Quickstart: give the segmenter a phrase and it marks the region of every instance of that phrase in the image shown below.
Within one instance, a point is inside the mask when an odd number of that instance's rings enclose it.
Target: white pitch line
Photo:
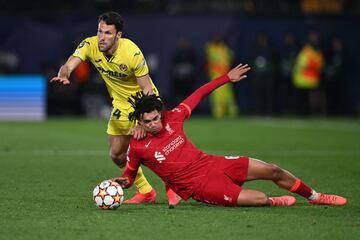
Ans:
[[[258,150],[248,151],[247,149],[246,153],[253,152],[250,154],[258,154],[276,156],[355,156],[359,157],[360,155],[360,151],[358,150],[330,150],[332,151],[326,150],[276,150],[260,151],[262,150],[256,151]],[[244,154],[244,151],[238,150],[240,151],[215,151],[211,150],[213,151],[204,151],[211,154],[222,155],[240,155]]]
[[[11,151],[13,150],[8,151],[0,150],[0,155],[4,156],[5,155],[24,155],[24,154],[28,155],[39,156],[106,156],[109,154],[107,150],[98,150],[88,149],[68,150],[42,150],[38,149],[36,150],[32,150],[28,152],[26,151]]]
[[[250,122],[252,125],[256,125],[268,127],[273,127],[291,129],[306,129],[315,127],[319,129],[345,130],[354,132],[360,131],[360,124],[355,122],[329,122],[325,120],[323,121],[318,120],[318,121],[314,120],[313,122],[305,120],[280,121],[276,119],[272,119],[270,118],[268,119],[254,119]]]
[[[206,150],[204,151],[210,154],[221,155],[227,156],[232,155],[258,154],[262,154],[274,156],[339,156],[360,156],[360,150],[348,149],[350,150],[247,150],[245,151],[240,149],[238,150],[231,150],[227,151],[217,150]],[[108,156],[109,153],[108,150],[79,149],[75,150],[53,150],[49,149],[45,150],[41,149],[36,149],[28,152],[26,151],[0,150],[0,156],[13,155],[22,155],[45,156]]]

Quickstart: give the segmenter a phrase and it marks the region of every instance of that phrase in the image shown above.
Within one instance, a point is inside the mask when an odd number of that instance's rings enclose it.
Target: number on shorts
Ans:
[[[121,115],[121,111],[118,109],[116,109],[113,113],[112,115],[116,117],[118,119],[119,119]]]

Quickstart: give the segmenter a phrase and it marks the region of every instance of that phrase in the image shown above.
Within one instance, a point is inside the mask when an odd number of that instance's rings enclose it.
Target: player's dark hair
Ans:
[[[159,96],[158,96],[154,94],[149,95],[145,95],[141,90],[134,95],[130,95],[132,96],[128,98],[128,102],[131,104],[134,109],[134,111],[130,113],[129,114],[129,120],[132,121],[140,120],[141,116],[145,113],[149,113],[155,110],[162,112],[164,105]]]
[[[118,32],[122,32],[123,30],[124,21],[121,15],[115,12],[112,11],[104,13],[99,16],[98,22],[103,21],[108,25],[114,25],[117,31]]]

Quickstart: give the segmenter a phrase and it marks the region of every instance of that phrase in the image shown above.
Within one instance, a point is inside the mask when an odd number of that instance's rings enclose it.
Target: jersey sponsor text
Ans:
[[[167,155],[171,153],[171,152],[182,144],[184,143],[184,139],[180,136],[179,136],[176,138],[162,149],[166,156]]]
[[[108,75],[114,77],[120,78],[124,78],[128,77],[128,75],[123,73],[115,72],[110,70],[106,70],[101,67],[97,67],[97,68],[100,73]]]

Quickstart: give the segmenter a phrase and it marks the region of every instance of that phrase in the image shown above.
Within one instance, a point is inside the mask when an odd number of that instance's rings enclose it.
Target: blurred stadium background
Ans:
[[[103,239],[108,238],[129,239],[240,239],[298,239],[358,239],[360,223],[360,174],[360,123],[360,47],[360,1],[355,0],[104,0],[20,1],[0,0],[0,121],[0,149],[0,179],[2,193],[0,203],[0,239]],[[109,160],[105,129],[110,104],[104,83],[91,64],[82,64],[71,76],[72,84],[66,87],[48,83],[49,79],[57,74],[59,68],[73,52],[82,39],[97,34],[97,15],[110,10],[119,12],[125,19],[124,37],[130,38],[142,49],[150,68],[150,74],[168,104],[172,105],[182,97],[183,84],[188,92],[209,80],[205,70],[206,56],[205,45],[216,36],[222,36],[233,53],[233,62],[249,63],[253,68],[247,80],[233,85],[240,112],[240,118],[219,120],[211,118],[210,100],[206,99],[194,113],[203,116],[194,117],[185,124],[187,134],[198,147],[212,154],[242,154],[272,162],[290,170],[320,191],[344,195],[350,200],[346,207],[309,206],[304,199],[298,198],[298,204],[291,208],[223,208],[205,205],[191,200],[182,203],[174,209],[168,209],[163,184],[148,168],[144,169],[149,180],[158,191],[158,204],[130,206],[125,204],[118,211],[104,212],[94,207],[91,197],[92,188],[101,180],[119,175],[119,169]],[[291,78],[293,70],[288,60],[293,61],[306,43],[310,32],[317,32],[321,41],[319,48],[325,60],[321,73],[320,85],[313,89],[313,109],[305,114],[300,107],[302,99],[297,97]],[[247,185],[273,195],[281,195],[283,191],[266,182],[258,181]],[[267,98],[256,98],[260,86],[266,86]],[[134,194],[135,187],[126,190],[126,199]],[[180,74],[191,76],[190,81],[181,82]],[[288,48],[284,46],[290,37],[296,43]],[[191,46],[184,49],[178,46]],[[26,122],[17,120],[35,120]]]
[[[358,67],[360,60],[360,33],[359,29],[360,19],[360,0],[226,0],[221,1],[209,0],[170,0],[134,0],[118,1],[114,0],[70,1],[0,1],[0,86],[0,118],[9,120],[17,118],[45,119],[49,116],[85,116],[95,118],[106,115],[109,102],[104,84],[92,66],[86,64],[72,75],[71,87],[52,86],[47,81],[54,75],[83,38],[96,34],[98,14],[111,10],[121,13],[125,20],[124,36],[133,40],[143,51],[150,67],[150,73],[164,98],[171,105],[177,97],[175,86],[175,77],[178,72],[176,53],[180,40],[190,43],[191,56],[183,60],[191,63],[194,72],[191,90],[208,80],[205,71],[205,46],[215,35],[222,36],[233,52],[233,61],[252,64],[253,70],[247,81],[237,85],[234,88],[241,115],[292,116],[302,115],[293,105],[289,105],[292,85],[281,70],[284,68],[282,60],[289,51],[284,44],[285,35],[292,34],[296,43],[292,50],[300,51],[307,41],[309,32],[316,31],[320,37],[320,48],[324,56],[325,64],[322,70],[321,83],[317,90],[319,98],[315,104],[315,110],[310,112],[309,116],[360,116],[360,71]],[[256,102],[256,86],[252,82],[263,66],[260,58],[266,60],[264,80],[271,83],[271,94],[268,103],[271,109],[258,113]],[[334,39],[341,41],[342,48],[341,56],[334,56],[332,50]],[[209,102],[205,101],[198,111],[208,115],[210,111]],[[261,46],[261,36],[267,39],[266,50],[257,51]],[[340,58],[341,64],[337,65],[331,60]],[[25,90],[23,81],[28,78],[29,82]],[[342,74],[331,74],[335,71]]]

